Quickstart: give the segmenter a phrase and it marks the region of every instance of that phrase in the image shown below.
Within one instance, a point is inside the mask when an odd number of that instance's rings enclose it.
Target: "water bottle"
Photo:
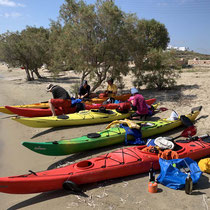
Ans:
[[[155,171],[153,167],[153,161],[151,164],[151,168],[149,170],[149,182],[154,182],[155,180]]]
[[[192,192],[193,186],[193,182],[191,177],[189,173],[185,180],[185,193],[187,194],[191,194]]]

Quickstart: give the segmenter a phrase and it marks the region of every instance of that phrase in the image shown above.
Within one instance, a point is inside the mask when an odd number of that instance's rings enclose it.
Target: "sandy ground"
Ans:
[[[0,209],[87,209],[171,209],[207,209],[210,204],[209,174],[204,174],[195,188],[192,195],[188,195],[182,190],[173,190],[165,187],[159,184],[159,192],[155,194],[151,194],[147,192],[148,180],[148,174],[143,174],[96,183],[86,185],[81,188],[85,191],[83,195],[69,194],[63,190],[59,191],[38,194],[20,195],[0,194]],[[28,172],[28,170],[38,171],[55,168],[61,164],[69,163],[96,156],[100,154],[106,153],[117,148],[123,147],[123,145],[118,145],[110,147],[76,154],[69,156],[53,157],[43,156],[32,152],[21,145],[21,141],[35,141],[40,142],[72,138],[81,136],[91,132],[95,132],[104,129],[106,124],[91,126],[85,126],[76,128],[48,129],[30,128],[11,120],[9,115],[4,114],[0,114],[0,177],[23,174]],[[189,113],[192,107],[203,105],[201,113],[196,123],[198,130],[198,134],[210,133],[209,121],[210,117],[209,84],[210,70],[206,69],[198,69],[191,71],[183,72],[179,80],[176,90],[159,91],[155,90],[141,90],[142,94],[147,98],[156,97],[161,105],[175,110],[180,114],[185,114]],[[52,96],[45,91],[46,84],[53,82],[62,86],[67,89],[77,81],[79,81],[79,76],[65,72],[57,81],[49,76],[47,81],[42,81],[26,82],[24,70],[17,69],[13,69],[9,72],[6,66],[0,65],[0,105],[12,105],[33,103],[47,100]],[[155,115],[154,120],[160,117],[170,117],[171,110]],[[164,135],[178,136],[182,129],[177,129]],[[125,90],[132,86],[131,81],[131,77],[125,78],[126,84]],[[42,75],[47,73],[43,71]]]

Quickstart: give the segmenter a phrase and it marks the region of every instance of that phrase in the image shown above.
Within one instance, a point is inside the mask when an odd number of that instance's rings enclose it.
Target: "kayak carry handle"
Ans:
[[[34,176],[38,176],[34,171],[30,170],[29,171],[30,173],[36,175]]]

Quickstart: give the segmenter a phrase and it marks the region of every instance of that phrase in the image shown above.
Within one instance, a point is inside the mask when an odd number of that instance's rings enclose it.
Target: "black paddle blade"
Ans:
[[[197,132],[196,127],[195,126],[191,126],[187,128],[181,133],[182,138],[183,137],[185,137],[194,136]]]
[[[193,126],[193,124],[191,120],[187,117],[185,115],[181,115],[180,118],[181,122],[182,120],[183,125],[187,126],[185,127],[189,127]]]

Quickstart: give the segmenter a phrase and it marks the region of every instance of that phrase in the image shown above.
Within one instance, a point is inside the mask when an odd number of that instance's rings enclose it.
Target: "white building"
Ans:
[[[168,45],[167,49],[170,50],[170,49],[174,49],[180,51],[185,51],[190,49],[186,47],[178,47],[170,45]]]

